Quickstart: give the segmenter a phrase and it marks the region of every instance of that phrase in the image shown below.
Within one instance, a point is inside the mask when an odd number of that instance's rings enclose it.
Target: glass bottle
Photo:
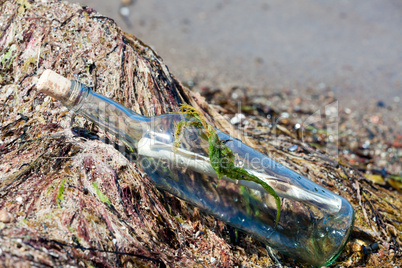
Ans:
[[[208,157],[208,142],[201,138],[203,131],[190,125],[184,128],[181,134],[179,148],[174,145],[177,126],[180,122],[195,120],[178,113],[167,114],[153,117],[144,117],[130,110],[116,102],[94,91],[77,81],[71,81],[47,69],[38,81],[37,89],[61,101],[65,106],[113,134],[128,146],[133,149],[138,163],[157,187],[167,191],[225,222],[249,234],[285,255],[315,266],[326,266],[332,263],[342,251],[353,227],[354,210],[348,201],[304,177],[254,149],[218,130],[217,134],[233,152],[236,157],[236,164],[270,185],[281,198],[280,218],[277,225],[275,221],[277,210],[275,200],[260,184],[248,181],[236,180],[225,177],[218,179]]]

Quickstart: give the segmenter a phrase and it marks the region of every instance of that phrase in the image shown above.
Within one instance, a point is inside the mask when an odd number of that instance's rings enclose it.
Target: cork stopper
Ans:
[[[69,90],[71,86],[71,81],[64,77],[51,70],[45,70],[39,79],[37,85],[37,89],[42,92],[58,100],[63,100],[67,97]]]

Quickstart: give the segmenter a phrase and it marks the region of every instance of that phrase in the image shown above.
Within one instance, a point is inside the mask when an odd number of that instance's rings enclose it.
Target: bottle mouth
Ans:
[[[82,100],[87,96],[89,92],[89,88],[85,85],[77,81],[73,80],[72,82],[71,80],[71,84],[70,88],[64,98],[61,100],[63,103],[65,105],[74,112],[77,112],[81,107],[83,103]]]
[[[72,81],[66,78],[51,70],[45,70],[40,77],[36,86],[38,90],[44,93],[49,96],[61,101],[67,107],[75,112],[77,112],[82,105],[81,103],[84,97],[88,95],[89,89],[87,86],[77,81]]]

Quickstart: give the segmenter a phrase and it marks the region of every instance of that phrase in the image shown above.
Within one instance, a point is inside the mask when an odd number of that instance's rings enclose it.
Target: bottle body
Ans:
[[[236,164],[270,185],[281,198],[280,218],[277,226],[275,222],[277,210],[275,200],[263,187],[257,183],[224,177],[219,179],[209,161],[208,154],[208,142],[203,137],[203,130],[189,124],[183,128],[178,138],[177,127],[180,122],[191,122],[192,120],[180,114],[170,114],[149,118],[141,116],[113,101],[88,89],[82,88],[83,93],[75,101],[65,102],[70,108],[114,134],[128,145],[136,150],[138,163],[158,188],[165,190],[194,205],[221,220],[251,235],[284,254],[313,265],[329,265],[339,254],[346,243],[353,225],[354,215],[353,209],[347,201],[280,164],[270,158],[222,132],[217,131],[220,140],[224,140],[236,157]],[[72,87],[79,87],[76,81]]]

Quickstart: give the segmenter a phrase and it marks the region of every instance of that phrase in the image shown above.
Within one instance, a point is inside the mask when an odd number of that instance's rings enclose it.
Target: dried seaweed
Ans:
[[[271,253],[260,243],[240,232],[233,244],[233,231],[221,222],[169,194],[157,191],[141,170],[114,147],[124,146],[80,117],[73,118],[61,105],[36,90],[35,83],[39,75],[46,69],[52,69],[71,79],[77,79],[105,95],[141,114],[150,116],[179,110],[181,103],[188,103],[200,110],[213,125],[237,137],[243,138],[219,112],[218,107],[208,105],[201,96],[182,87],[155,52],[135,37],[125,33],[111,20],[86,7],[59,1],[11,1],[0,1],[0,249],[0,266],[32,265],[53,266],[174,266],[192,267],[197,266],[270,266],[278,262],[293,267],[302,265],[275,252]],[[347,266],[362,264],[378,266],[401,265],[401,250],[402,238],[401,193],[389,188],[379,186],[368,180],[355,168],[336,162],[309,145],[283,134],[273,137],[250,131],[247,143],[349,200],[356,209],[356,225],[352,239],[337,264]],[[296,144],[305,150],[293,152],[284,149],[290,144]],[[377,252],[364,250],[374,241],[381,247]]]

